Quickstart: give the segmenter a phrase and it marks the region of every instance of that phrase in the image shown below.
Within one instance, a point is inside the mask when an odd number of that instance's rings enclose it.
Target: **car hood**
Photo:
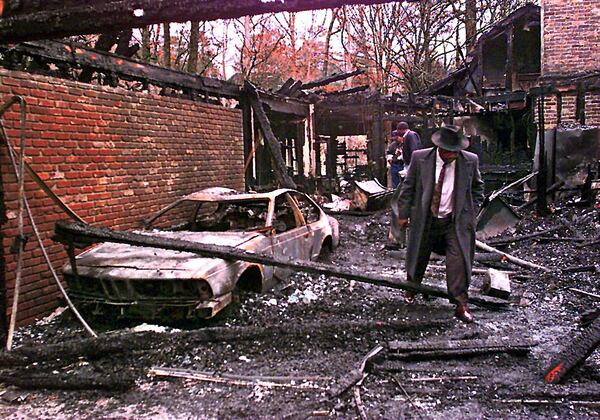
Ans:
[[[158,279],[196,278],[205,277],[219,265],[228,263],[222,259],[202,257],[193,253],[168,250],[107,242],[99,245],[77,256],[76,260],[78,269],[80,275],[101,278]],[[255,249],[255,240],[264,236],[257,233],[229,232],[155,232],[135,232],[141,234],[188,241],[204,244],[222,245],[244,249]],[[67,264],[64,269],[66,273],[72,273],[71,265]]]

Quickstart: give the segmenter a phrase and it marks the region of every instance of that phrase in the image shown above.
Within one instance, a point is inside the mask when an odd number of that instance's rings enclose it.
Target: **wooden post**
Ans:
[[[387,168],[385,162],[385,139],[383,115],[383,107],[380,95],[378,95],[376,100],[373,127],[372,151],[375,164],[375,173],[374,175],[384,186],[386,182],[386,170]]]
[[[287,168],[282,155],[280,143],[273,133],[270,122],[264,110],[257,91],[255,87],[247,80],[245,83],[245,89],[248,95],[254,114],[262,132],[271,155],[273,163],[273,167],[277,180],[282,188],[287,188],[296,189],[296,185],[287,172]]]
[[[579,83],[577,87],[576,111],[576,118],[581,125],[585,125],[586,121],[585,110],[585,101],[586,91],[583,83]]]
[[[6,263],[4,249],[5,230],[4,227],[8,220],[7,216],[5,199],[3,175],[4,171],[0,169],[0,346],[5,349],[8,327],[6,313],[7,315],[6,300]]]
[[[240,99],[240,104],[242,112],[242,116],[244,152],[245,172],[244,171],[245,187],[247,191],[252,185],[253,172],[252,169],[252,162],[254,159],[253,153],[254,149],[253,124],[252,118],[253,118],[251,105],[247,95],[242,95]]]
[[[327,156],[326,160],[327,164],[326,169],[328,179],[334,180],[336,179],[337,171],[337,137],[334,135],[330,135],[327,144]]]
[[[306,134],[305,126],[304,121],[302,121],[296,125],[296,136],[295,147],[297,163],[298,175],[299,182],[302,184],[305,178],[304,173],[304,149]]]
[[[508,93],[513,90],[513,51],[514,29],[514,25],[511,25],[509,29],[506,33],[507,39],[506,45],[507,51],[507,57],[505,71],[505,89]]]
[[[543,216],[548,215],[547,198],[547,168],[546,161],[545,138],[545,99],[543,86],[538,101],[538,170],[539,172],[537,178],[537,198],[536,207],[538,215]]]

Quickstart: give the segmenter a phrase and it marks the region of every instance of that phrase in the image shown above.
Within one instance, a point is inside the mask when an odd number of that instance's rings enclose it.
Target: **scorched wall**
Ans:
[[[118,229],[139,228],[139,221],[180,196],[206,187],[221,186],[244,190],[243,161],[242,116],[239,110],[185,100],[74,82],[0,69],[0,99],[4,102],[12,95],[22,95],[27,101],[26,155],[31,166],[74,211],[90,224]],[[25,324],[50,312],[60,303],[60,294],[51,277],[26,219],[26,235],[30,237],[26,249],[18,317],[20,323]],[[0,157],[7,220],[3,227],[3,247],[6,263],[7,308],[10,312],[17,259],[8,250],[17,233],[17,183],[3,144]],[[26,194],[54,265],[58,272],[67,259],[62,247],[51,240],[54,223],[66,217],[26,174]],[[3,118],[11,142],[18,145],[18,107],[13,107]]]

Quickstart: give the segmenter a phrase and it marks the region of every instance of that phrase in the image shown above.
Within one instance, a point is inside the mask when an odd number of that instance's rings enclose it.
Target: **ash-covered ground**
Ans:
[[[535,239],[511,244],[503,249],[511,254],[553,269],[551,274],[530,271],[502,262],[500,268],[526,274],[513,280],[510,310],[500,311],[471,306],[477,323],[468,326],[453,318],[453,307],[443,299],[419,300],[413,305],[403,304],[401,291],[331,278],[294,274],[288,283],[265,295],[245,295],[221,316],[208,322],[166,327],[163,345],[148,351],[129,351],[89,360],[83,358],[75,362],[31,365],[18,373],[23,376],[45,372],[55,374],[129,375],[135,377],[135,386],[128,391],[69,391],[25,390],[3,387],[0,415],[5,418],[304,418],[319,415],[341,418],[360,418],[352,388],[334,399],[329,392],[348,379],[371,349],[392,340],[497,338],[521,339],[530,338],[538,342],[529,355],[520,357],[506,354],[428,361],[396,361],[386,366],[385,351],[380,369],[371,370],[358,389],[367,418],[597,418],[600,414],[600,351],[596,351],[564,385],[544,386],[543,375],[551,360],[580,330],[578,319],[582,312],[600,305],[600,300],[575,293],[571,287],[600,295],[599,274],[594,272],[562,273],[563,268],[599,264],[600,245],[577,248],[577,242],[558,238],[574,238],[575,232],[592,240],[600,233],[597,210],[564,206],[545,219],[526,214],[514,235],[533,233],[568,220],[575,230],[565,228],[552,233],[553,241]],[[335,265],[368,273],[396,275],[405,267],[397,252],[383,250],[390,214],[381,213],[367,217],[340,216],[341,245],[331,257]],[[242,339],[193,345],[168,339],[176,329],[194,329],[219,326],[282,326],[291,329],[321,322],[328,330],[300,335],[284,334],[248,340]],[[18,330],[17,345],[56,343],[85,336],[78,325],[67,312],[51,321]],[[181,379],[163,379],[146,374],[151,367],[182,368],[241,380],[259,377],[286,385],[281,387],[251,386]],[[353,328],[348,321],[394,321],[417,327],[403,329]],[[103,333],[136,325],[93,320],[93,326]],[[445,285],[443,271],[429,271],[428,283]],[[474,276],[473,289],[481,285],[481,275]]]

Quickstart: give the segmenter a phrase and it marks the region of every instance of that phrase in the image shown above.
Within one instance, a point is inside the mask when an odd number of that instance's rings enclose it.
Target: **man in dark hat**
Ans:
[[[468,141],[460,132],[458,127],[451,125],[445,125],[431,137],[435,147],[414,151],[405,182],[393,198],[392,211],[400,226],[406,227],[410,223],[410,231],[406,259],[406,273],[409,281],[421,283],[432,251],[446,256],[446,271],[447,287],[451,302],[456,305],[455,316],[465,322],[473,322],[473,317],[467,308],[468,288],[470,280],[475,246],[475,231],[477,211],[484,197],[483,182],[479,171],[477,155],[463,150],[468,147]],[[406,291],[404,300],[411,304],[414,300],[414,292]]]
[[[408,167],[410,165],[413,152],[422,148],[423,147],[419,136],[416,132],[410,130],[409,126],[407,122],[402,121],[397,124],[397,132],[399,137],[403,138],[402,151],[404,162],[405,167]]]

